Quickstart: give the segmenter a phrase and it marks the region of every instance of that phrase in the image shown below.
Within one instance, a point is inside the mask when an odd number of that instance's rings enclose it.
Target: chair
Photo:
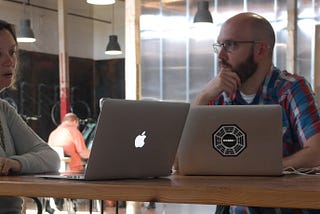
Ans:
[[[63,147],[57,146],[51,146],[52,149],[56,151],[59,156],[60,160],[60,167],[59,172],[62,172],[67,170],[68,168],[68,163],[70,162],[70,158],[69,157],[65,157],[64,152],[64,151]]]
[[[68,169],[68,163],[70,162],[70,158],[69,157],[65,157],[63,147],[57,146],[52,146],[52,149],[56,151],[60,158],[60,167],[59,172],[67,171],[65,170]],[[91,200],[89,201],[90,205],[89,212],[92,213],[93,201],[94,200]],[[103,213],[103,206],[104,208],[103,200],[101,200],[101,213]]]
[[[43,207],[42,203],[40,199],[36,197],[25,197],[23,198],[28,198],[33,200],[33,201],[36,205],[37,210],[37,214],[42,214],[43,212]],[[22,213],[25,213],[27,208],[27,206],[24,202],[23,209]]]
[[[40,214],[42,213],[43,207],[41,201],[40,202],[39,198],[35,197],[31,197],[31,199],[33,199],[36,204],[37,208],[37,213]]]
[[[65,171],[67,168],[67,164],[70,160],[68,159],[70,158],[64,157],[64,151],[62,147],[57,147],[53,146],[52,149],[54,149],[56,151],[60,158],[60,167],[59,172]],[[35,197],[28,197],[30,198],[34,201],[37,207],[37,213],[40,214],[41,214],[43,210],[43,206],[41,200],[39,198]]]
[[[60,165],[59,172],[63,172],[67,170],[68,168],[68,163],[70,162],[70,158],[69,157],[65,157],[64,152],[64,151],[63,147],[59,146],[51,146],[52,149],[57,152],[58,155],[60,159]],[[48,200],[49,204],[54,203],[55,205],[55,202],[53,198],[48,198],[44,200]],[[67,199],[62,199],[66,202],[69,200]]]

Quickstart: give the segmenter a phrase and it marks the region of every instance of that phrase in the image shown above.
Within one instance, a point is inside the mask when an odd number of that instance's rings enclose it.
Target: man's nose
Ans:
[[[220,52],[218,54],[218,58],[220,59],[227,60],[228,57],[227,52],[224,48],[221,48]]]

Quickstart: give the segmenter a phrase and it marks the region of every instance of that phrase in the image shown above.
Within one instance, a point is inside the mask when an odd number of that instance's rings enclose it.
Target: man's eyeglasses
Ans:
[[[214,53],[219,54],[222,49],[222,47],[225,51],[230,53],[231,52],[235,51],[239,45],[239,44],[244,43],[251,43],[253,44],[261,42],[259,41],[237,41],[231,40],[227,40],[222,43],[217,43],[213,44]]]

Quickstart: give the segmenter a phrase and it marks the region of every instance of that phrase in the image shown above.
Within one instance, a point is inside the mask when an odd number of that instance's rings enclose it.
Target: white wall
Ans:
[[[20,49],[53,54],[58,54],[59,50],[58,33],[58,12],[27,6],[25,10],[23,9],[23,5],[11,2],[0,0],[0,18],[16,25],[18,31],[20,19],[27,18],[31,18],[32,27],[37,41],[31,44],[21,43],[19,45]],[[67,24],[69,56],[94,59],[95,60],[99,60],[115,58],[124,58],[124,54],[113,57],[104,54],[105,49],[108,42],[109,35],[112,34],[112,24],[102,22],[76,16],[68,15],[67,17],[68,21]],[[68,13],[72,13],[104,20],[112,21],[112,6],[93,6],[87,3],[83,0],[73,0],[67,2],[68,7],[67,9]],[[124,1],[118,1],[114,6],[115,27],[114,25],[115,32],[114,33],[118,35],[118,40],[123,52],[125,51],[124,40],[124,33],[125,29],[124,24]],[[32,0],[30,4],[42,5],[40,6],[51,8],[57,10],[57,5],[56,0]]]

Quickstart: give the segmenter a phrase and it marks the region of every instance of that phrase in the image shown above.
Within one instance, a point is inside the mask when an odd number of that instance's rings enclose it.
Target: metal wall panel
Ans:
[[[209,9],[213,17],[214,24],[210,27],[203,29],[195,28],[193,24],[193,18],[197,9],[197,0],[161,0],[155,1],[143,0],[141,14],[141,44],[142,98],[149,98],[165,100],[175,100],[188,102],[192,102],[195,96],[210,79],[215,76],[218,70],[217,57],[213,52],[212,45],[216,39],[222,23],[230,17],[240,12],[249,11],[255,12],[267,18],[271,23],[276,33],[276,45],[274,51],[274,64],[281,69],[286,69],[286,62],[287,18],[287,0],[275,0],[271,1],[259,0],[213,0],[209,1]],[[297,71],[290,71],[304,76],[311,82],[313,82],[313,63],[315,59],[313,58],[314,42],[314,25],[319,23],[319,5],[320,0],[300,0],[299,3],[298,20]],[[304,17],[305,11],[311,11],[308,17]]]

